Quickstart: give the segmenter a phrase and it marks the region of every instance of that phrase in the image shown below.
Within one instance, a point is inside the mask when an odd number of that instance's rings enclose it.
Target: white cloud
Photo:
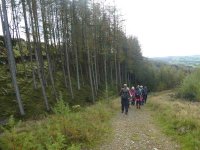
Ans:
[[[200,0],[122,0],[116,0],[116,4],[122,11],[126,20],[126,30],[127,34],[136,36],[138,37],[142,47],[143,55],[148,57],[157,56],[182,55],[187,55],[200,54],[200,10],[199,8],[200,4]]]

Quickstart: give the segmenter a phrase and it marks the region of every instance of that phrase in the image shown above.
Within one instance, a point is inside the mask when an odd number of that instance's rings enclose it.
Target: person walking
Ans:
[[[121,110],[123,114],[125,111],[126,116],[128,114],[129,102],[130,93],[129,92],[129,87],[128,89],[127,84],[124,84],[123,89],[122,87],[120,91],[121,101]]]
[[[147,86],[144,86],[144,103],[146,103],[147,99],[148,91]]]
[[[141,97],[141,105],[144,105],[144,89],[142,85],[140,85],[139,89],[140,87]]]
[[[141,103],[141,91],[139,86],[137,86],[135,91],[135,95],[136,107],[138,109],[140,109]]]
[[[135,89],[133,85],[132,88],[130,90],[131,101],[131,105],[135,105]]]

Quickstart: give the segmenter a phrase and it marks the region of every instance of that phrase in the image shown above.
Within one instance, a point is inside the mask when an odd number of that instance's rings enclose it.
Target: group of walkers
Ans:
[[[126,116],[128,114],[128,110],[131,103],[131,105],[136,105],[136,108],[139,109],[140,109],[142,104],[143,106],[146,103],[147,99],[148,91],[146,86],[143,87],[142,85],[137,85],[137,87],[132,86],[130,90],[127,86],[127,84],[123,84],[125,85],[121,88],[120,94],[121,98],[121,109],[123,114],[125,111]]]

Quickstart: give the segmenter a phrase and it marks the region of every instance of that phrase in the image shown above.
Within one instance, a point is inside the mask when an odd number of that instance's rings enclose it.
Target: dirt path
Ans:
[[[131,106],[128,115],[127,115],[120,113],[119,112],[113,120],[112,119],[112,124],[114,131],[113,139],[108,141],[100,146],[98,149],[101,150],[176,150],[180,149],[177,143],[173,142],[169,137],[167,137],[163,134],[158,126],[156,126],[151,115],[151,112],[144,105],[141,109],[137,109],[133,106]]]

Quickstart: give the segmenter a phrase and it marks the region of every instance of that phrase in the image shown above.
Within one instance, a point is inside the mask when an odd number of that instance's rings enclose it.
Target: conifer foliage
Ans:
[[[57,99],[60,90],[58,86],[58,80],[63,80],[61,81],[72,101],[75,97],[75,91],[84,89],[87,83],[90,88],[90,93],[89,98],[94,104],[100,89],[104,88],[108,97],[108,87],[114,87],[117,92],[124,81],[125,82],[129,81],[135,78],[135,72],[138,64],[142,62],[142,55],[138,39],[126,36],[123,30],[123,26],[120,15],[115,6],[106,6],[104,1],[78,0],[12,0],[8,1],[2,0],[1,11],[1,21],[4,33],[4,40],[6,47],[7,54],[0,57],[6,56],[9,63],[10,71],[17,100],[21,115],[25,114],[24,110],[23,99],[20,98],[20,91],[18,88],[18,72],[24,71],[24,78],[30,79],[33,88],[36,90],[40,89],[42,95],[46,110],[50,110],[50,105],[49,96],[47,91],[51,88],[51,94]],[[14,38],[17,44],[11,46]],[[13,62],[17,59],[17,64]],[[22,65],[19,70],[19,65]]]

